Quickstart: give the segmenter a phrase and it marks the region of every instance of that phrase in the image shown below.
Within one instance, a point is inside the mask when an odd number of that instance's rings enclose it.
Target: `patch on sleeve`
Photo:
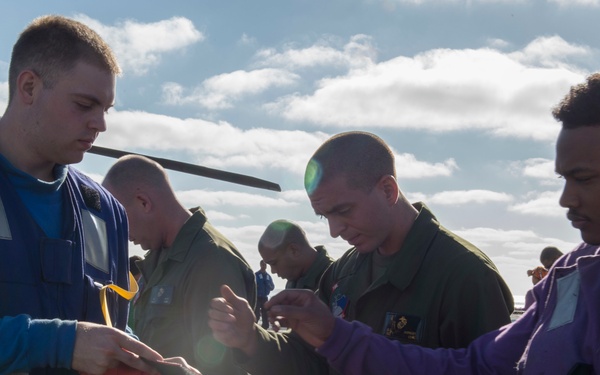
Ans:
[[[349,301],[347,296],[338,291],[338,284],[336,283],[332,288],[332,296],[330,300],[330,307],[332,312],[335,317],[339,317],[345,320],[346,314],[346,310],[348,306]]]
[[[415,343],[419,342],[420,338],[421,323],[422,319],[418,316],[406,315],[401,313],[391,312],[386,312],[386,321],[384,329],[384,336],[388,337],[388,338],[408,343]]]
[[[164,305],[168,305],[172,303],[174,287],[167,285],[157,285],[152,288],[150,302],[152,304]]]

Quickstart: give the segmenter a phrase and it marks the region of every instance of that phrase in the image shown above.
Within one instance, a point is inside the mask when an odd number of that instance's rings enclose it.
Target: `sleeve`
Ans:
[[[327,358],[332,367],[341,373],[351,375],[413,374],[495,374],[516,373],[516,364],[524,351],[535,324],[535,311],[531,310],[514,323],[480,337],[465,349],[433,349],[403,344],[373,333],[369,326],[356,321],[350,323],[337,318],[333,333],[323,345],[317,351]]]
[[[33,320],[26,315],[19,315],[14,317],[0,317],[0,342],[2,342],[2,350],[0,350],[0,375],[10,374],[16,372],[29,372],[32,368],[48,366],[54,368],[70,368],[72,361],[72,354],[75,342],[76,321],[46,320]]]
[[[189,330],[191,339],[189,352],[199,370],[203,373],[215,372],[215,368],[226,374],[225,368],[233,366],[233,362],[225,347],[212,337],[212,332],[208,325],[208,312],[211,299],[220,296],[220,287],[224,284],[229,285],[237,295],[247,299],[255,299],[255,296],[248,296],[247,282],[254,288],[253,280],[254,276],[251,271],[246,270],[242,262],[229,255],[227,251],[213,248],[207,257],[198,258],[193,270],[186,279],[184,287],[184,308],[182,318]],[[213,358],[218,358],[221,362],[215,363]],[[206,243],[207,247],[212,246]]]
[[[127,290],[130,290],[129,279],[129,263],[128,240],[128,224],[124,209],[120,205],[115,211],[117,233],[116,234],[118,243],[117,244],[118,269],[117,272],[117,285]],[[129,313],[130,304],[129,301],[122,297],[118,297],[118,314],[116,322],[116,327],[122,330],[126,330]]]
[[[268,274],[269,289],[271,292],[274,288],[274,283],[272,277],[269,275]]]
[[[315,351],[313,347],[304,342],[301,338],[292,333],[277,333],[265,330],[257,324],[255,324],[258,334],[258,343],[257,354],[252,357],[248,357],[238,350],[234,350],[236,363],[245,370],[253,375],[270,375],[274,374],[301,375],[309,374],[314,375],[329,375],[329,366],[324,358]]]
[[[453,271],[446,282],[440,314],[440,346],[448,348],[466,347],[471,342],[483,334],[499,328],[510,323],[510,315],[514,308],[514,303],[510,291],[502,278],[496,270],[479,258],[473,257],[466,258],[457,256],[457,264],[449,266]]]

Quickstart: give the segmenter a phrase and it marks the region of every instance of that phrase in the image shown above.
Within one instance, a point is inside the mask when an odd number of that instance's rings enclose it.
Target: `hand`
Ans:
[[[277,294],[264,305],[269,311],[270,320],[276,324],[273,325],[277,328],[280,324],[290,328],[294,331],[309,344],[315,347],[321,346],[332,333],[335,323],[335,318],[329,309],[312,291],[295,289],[296,290],[285,290]]]
[[[108,370],[116,367],[122,364],[150,374],[158,374],[157,371],[146,364],[139,358],[142,357],[152,360],[162,360],[162,356],[144,344],[132,338],[123,332],[114,328],[93,323],[85,322],[77,322],[76,335],[75,343],[73,352],[72,369],[84,373],[95,375],[99,375],[103,374]]]
[[[547,275],[548,271],[545,267],[541,266],[539,266],[535,268],[535,269],[527,271],[528,276],[531,276],[533,285],[535,285],[538,283]]]
[[[226,284],[221,287],[221,298],[215,298],[211,301],[208,315],[209,319],[208,324],[211,329],[216,340],[229,347],[240,349],[248,356],[252,356],[256,353],[257,337],[257,329],[255,325],[255,316],[252,309],[246,300],[236,295]]]

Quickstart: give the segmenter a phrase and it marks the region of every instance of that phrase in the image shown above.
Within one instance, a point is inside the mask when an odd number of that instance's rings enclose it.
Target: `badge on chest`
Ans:
[[[383,331],[385,336],[391,339],[399,340],[404,342],[415,343],[419,342],[420,334],[419,335],[421,318],[417,316],[407,315],[401,313],[387,312],[386,315],[386,323]]]
[[[173,286],[165,285],[157,285],[152,288],[150,302],[152,304],[164,305],[168,305],[172,303],[174,288]]]

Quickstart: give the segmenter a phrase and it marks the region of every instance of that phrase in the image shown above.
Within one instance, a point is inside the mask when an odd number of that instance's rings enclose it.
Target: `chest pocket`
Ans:
[[[173,327],[173,319],[181,318],[182,314],[177,312],[177,308],[173,302],[173,296],[174,288],[171,286],[159,285],[152,288],[147,304],[136,305],[136,331],[143,332],[144,339],[150,339],[153,337],[162,337],[169,334]],[[141,313],[137,309],[144,309]]]

